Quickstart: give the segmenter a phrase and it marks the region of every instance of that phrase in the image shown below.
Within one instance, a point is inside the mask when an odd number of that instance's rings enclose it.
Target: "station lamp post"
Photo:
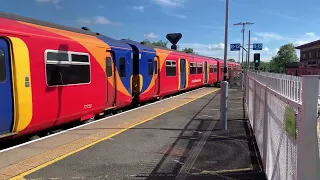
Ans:
[[[245,25],[251,25],[255,23],[249,22],[240,22],[232,25],[242,25],[242,31],[241,29],[242,35],[242,47],[244,47],[244,37],[245,29]],[[243,65],[243,61],[244,55],[243,48],[242,50],[242,67]],[[249,55],[250,57],[250,54]]]
[[[225,30],[224,49],[224,77],[222,82],[221,83],[221,87],[220,110],[220,120],[221,130],[227,130],[227,117],[228,101],[227,103],[228,95],[228,91],[227,72],[227,53],[228,47],[227,49],[228,43],[228,24],[229,6],[229,0],[226,0],[226,4],[225,21]]]

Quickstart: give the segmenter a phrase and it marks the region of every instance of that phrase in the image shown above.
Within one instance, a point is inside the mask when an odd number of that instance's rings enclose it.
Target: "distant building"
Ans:
[[[286,74],[291,75],[298,76],[300,75],[298,69],[299,71],[299,62],[289,62],[291,63],[286,63]]]
[[[301,45],[295,48],[300,50],[300,62],[296,63],[290,63],[286,64],[286,66],[287,74],[300,76],[301,75],[320,75],[320,40],[318,40],[305,44]]]

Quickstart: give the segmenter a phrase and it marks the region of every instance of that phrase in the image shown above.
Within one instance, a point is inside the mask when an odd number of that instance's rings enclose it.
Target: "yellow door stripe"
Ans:
[[[12,64],[12,74],[14,101],[14,110],[15,114],[14,119],[14,125],[13,132],[18,132],[23,130],[30,124],[32,117],[33,104],[32,103],[32,80],[30,72],[30,68],[29,51],[27,46],[24,41],[18,38],[14,37],[8,37],[11,42],[11,50],[12,54],[11,58]]]

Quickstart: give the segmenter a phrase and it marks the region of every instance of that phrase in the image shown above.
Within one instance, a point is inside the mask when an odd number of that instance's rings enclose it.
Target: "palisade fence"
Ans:
[[[245,79],[245,98],[249,119],[254,132],[267,177],[271,180],[320,180],[320,161],[317,128],[317,108],[319,89],[319,76],[304,76],[300,77],[268,73],[261,73],[247,72]]]

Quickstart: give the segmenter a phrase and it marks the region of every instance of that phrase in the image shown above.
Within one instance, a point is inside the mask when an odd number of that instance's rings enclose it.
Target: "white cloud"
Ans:
[[[312,41],[304,41],[300,40],[298,41],[297,41],[293,43],[294,45],[295,46],[299,46],[310,42]]]
[[[137,10],[135,11],[143,12],[145,8],[144,6],[132,6],[132,9]]]
[[[93,23],[97,24],[110,25],[114,25],[119,24],[121,23],[116,23],[109,20],[103,16],[96,16],[92,18],[78,18],[76,21],[80,24],[93,24]]]
[[[313,32],[308,32],[306,33],[295,39],[294,38],[293,44],[296,46],[300,46],[300,45],[308,43],[313,41],[318,40],[320,39],[320,36],[319,36]]]
[[[258,32],[254,34],[258,35],[257,36],[261,37],[264,42],[271,41],[271,40],[274,41],[274,40],[278,41],[282,41],[285,43],[292,43],[296,45],[299,45],[307,43],[315,40],[320,39],[320,37],[313,32],[308,32],[302,35],[301,35],[294,37],[289,37],[285,36],[272,32]]]
[[[185,1],[186,0],[153,0],[153,2],[161,6],[170,7],[182,7],[184,5]]]
[[[144,35],[144,36],[151,39],[154,39],[159,37],[160,36],[152,32],[150,33]]]
[[[182,19],[187,19],[188,18],[187,13],[185,14],[172,14],[167,12],[163,12],[164,15],[170,16]]]
[[[262,51],[269,52],[269,48],[267,47],[266,47],[262,49],[264,50]]]
[[[286,37],[273,32],[256,32],[255,34],[260,37],[264,39],[265,40],[275,40],[279,41],[283,40],[287,40],[288,38]]]
[[[210,50],[223,50],[224,48],[224,43],[221,43],[217,44],[209,45],[208,48]]]
[[[278,48],[276,48],[275,51],[277,52],[281,49]]]
[[[309,36],[314,37],[315,35],[315,33],[313,32],[308,32],[304,34],[307,36]]]
[[[320,36],[313,32],[307,32],[303,34],[297,36],[293,36],[291,37],[278,34],[274,32],[256,32],[258,33],[254,33],[262,40],[258,40],[266,44],[266,43],[270,42],[274,43],[274,41],[278,41],[283,44],[292,43],[295,45],[293,46],[298,46],[304,44],[320,39]]]

